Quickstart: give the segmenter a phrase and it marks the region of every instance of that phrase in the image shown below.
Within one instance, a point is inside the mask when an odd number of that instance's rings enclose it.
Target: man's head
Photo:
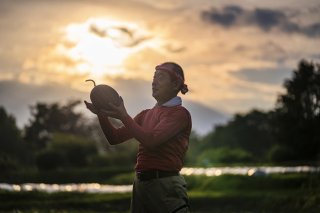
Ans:
[[[188,88],[186,84],[184,83],[185,79],[184,78],[184,74],[183,70],[180,65],[177,64],[173,62],[166,62],[164,63],[159,65],[154,69],[156,69],[153,80],[152,85],[153,96],[159,103],[163,103],[169,100],[174,97],[181,91],[182,95],[188,92]]]

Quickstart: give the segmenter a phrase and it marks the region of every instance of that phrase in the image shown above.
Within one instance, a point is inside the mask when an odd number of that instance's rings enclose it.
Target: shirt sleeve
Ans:
[[[103,116],[99,115],[98,117],[101,128],[106,138],[111,145],[114,145],[122,143],[134,137],[133,136],[131,132],[131,130],[130,132],[126,126],[119,127],[121,128],[116,128],[112,125],[107,116]],[[143,113],[144,112],[140,113],[134,118],[134,122],[140,123],[141,117]]]
[[[189,118],[187,112],[183,109],[180,109],[173,112],[175,113],[164,113],[160,116],[160,120],[158,124],[154,128],[147,130],[141,127],[135,120],[128,116],[122,121],[126,127],[131,133],[133,137],[137,139],[140,143],[149,148],[153,148],[167,141],[171,138],[178,134],[182,130],[188,126]]]

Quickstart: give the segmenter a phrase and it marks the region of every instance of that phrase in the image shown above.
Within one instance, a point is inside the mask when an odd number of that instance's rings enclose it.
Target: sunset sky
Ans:
[[[175,61],[185,69],[186,81],[191,91],[182,98],[188,102],[199,105],[194,110],[206,108],[227,115],[248,111],[254,108],[268,110],[273,108],[278,94],[283,93],[282,84],[285,78],[289,78],[301,59],[320,62],[320,2],[316,0],[255,0],[173,0],[156,1],[152,0],[112,0],[98,1],[72,0],[68,1],[28,0],[0,0],[0,104],[16,116],[19,126],[25,125],[29,117],[28,107],[38,101],[59,101],[64,102],[75,98],[88,99],[92,85],[84,81],[89,78],[95,79],[97,83],[112,85],[123,97],[126,105],[132,115],[145,108],[151,107],[154,102],[151,96],[151,82],[155,65],[165,61]]]

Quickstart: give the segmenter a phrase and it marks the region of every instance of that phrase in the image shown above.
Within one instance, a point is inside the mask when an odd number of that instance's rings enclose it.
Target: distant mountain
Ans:
[[[230,115],[224,114],[216,110],[210,108],[198,103],[191,101],[184,101],[184,106],[190,111],[192,118],[194,129],[198,134],[203,135],[211,131],[218,125],[224,124],[230,119]]]
[[[41,85],[43,86],[24,84],[13,81],[2,81],[0,84],[0,105],[5,107],[7,111],[15,116],[18,126],[22,127],[27,123],[30,118],[30,111],[29,107],[36,104],[38,102],[47,102],[45,103],[60,102],[65,103],[70,100],[74,100],[78,99],[83,100],[89,100],[89,93],[82,92],[71,88],[67,85]],[[155,101],[151,95],[151,90],[149,84],[130,81],[122,86],[118,84],[116,88],[123,98],[126,106],[130,115],[133,116],[144,109],[151,108],[155,105]],[[218,111],[192,101],[183,101],[183,105],[190,111],[193,122],[193,130],[197,133],[201,135],[205,134],[212,130],[216,125],[226,123],[230,116],[219,112]],[[87,114],[84,104],[80,110]]]

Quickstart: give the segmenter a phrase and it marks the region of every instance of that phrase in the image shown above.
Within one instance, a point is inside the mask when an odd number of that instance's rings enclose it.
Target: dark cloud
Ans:
[[[140,30],[136,29],[131,29],[125,26],[112,26],[104,27],[98,26],[94,24],[91,24],[88,30],[93,34],[99,37],[104,38],[109,38],[116,42],[118,45],[128,47],[134,47],[151,38],[151,36],[145,36],[138,32]],[[181,45],[174,42],[170,42],[172,43],[167,43],[164,47],[166,50],[172,53],[178,53],[182,52],[186,50],[186,47]]]
[[[253,10],[246,10],[238,6],[227,6],[220,9],[214,8],[202,12],[201,16],[204,21],[222,26],[226,28],[235,27],[239,27],[248,25],[255,26],[266,32],[275,29],[281,31],[285,33],[298,33],[303,34],[309,37],[320,37],[320,22],[304,26],[297,23],[291,21],[289,17],[282,11],[278,10],[266,9],[257,8]]]
[[[89,28],[89,31],[94,34],[100,37],[105,37],[106,35],[106,31],[105,29],[101,29],[95,25],[91,25]]]
[[[254,23],[264,30],[267,31],[274,27],[278,26],[285,22],[286,22],[286,16],[282,13],[278,11],[265,9],[255,9],[257,10],[253,11],[249,20],[250,21]]]
[[[309,26],[304,28],[303,31],[303,32],[311,37],[318,37],[320,34],[320,23],[317,23],[313,24]]]
[[[267,84],[277,85],[281,85],[287,77],[288,78],[289,78],[292,72],[289,68],[272,68],[268,69],[244,69],[240,71],[231,73],[235,76],[246,81],[253,82],[257,82]]]
[[[151,37],[142,35],[137,31],[139,30],[130,29],[124,26],[117,26],[101,27],[94,24],[89,25],[89,32],[99,37],[103,37],[110,38],[121,46],[130,47],[134,47],[147,40],[150,39],[150,38]]]
[[[211,9],[211,11],[205,11],[202,13],[202,17],[204,20],[219,24],[225,27],[228,27],[236,24],[236,22],[238,19],[243,13],[243,9],[237,6],[227,6],[220,11],[214,8]]]

